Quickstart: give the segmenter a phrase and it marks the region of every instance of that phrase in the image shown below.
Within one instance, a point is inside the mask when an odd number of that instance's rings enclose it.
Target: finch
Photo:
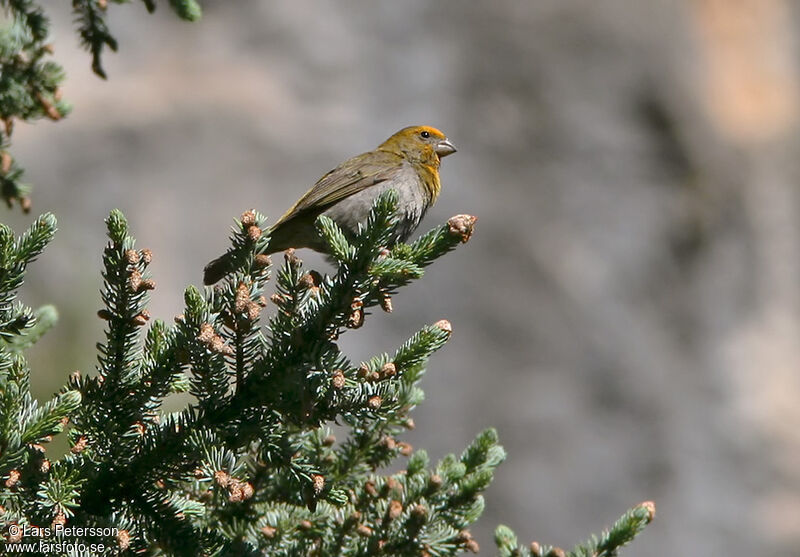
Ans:
[[[437,199],[441,186],[439,174],[440,158],[456,152],[456,148],[440,130],[429,126],[411,126],[398,131],[372,151],[350,158],[318,180],[270,229],[270,238],[267,254],[294,248],[308,248],[323,253],[327,252],[327,244],[315,229],[315,220],[320,214],[329,217],[347,234],[354,234],[360,224],[365,222],[375,200],[385,191],[393,188],[398,196],[398,221],[394,241],[405,241],[418,226],[426,211]],[[207,264],[204,270],[204,283],[208,285],[215,283],[232,270],[232,254],[229,252]]]

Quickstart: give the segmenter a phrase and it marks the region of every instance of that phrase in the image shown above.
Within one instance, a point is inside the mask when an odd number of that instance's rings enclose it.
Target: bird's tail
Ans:
[[[203,283],[206,285],[212,285],[224,278],[227,274],[231,273],[243,264],[249,256],[245,253],[231,249],[208,263],[204,268],[203,275]],[[271,240],[264,253],[271,254],[277,251]]]
[[[269,231],[270,237],[268,246],[263,253],[270,254],[285,250],[291,247],[298,248],[309,247],[317,251],[325,251],[326,244],[317,234],[312,227],[308,232],[306,223],[291,219],[279,225],[274,225]],[[205,285],[211,285],[219,281],[226,275],[234,271],[240,262],[238,252],[230,250],[205,265],[203,281]]]
[[[224,276],[232,271],[235,267],[235,260],[234,253],[229,251],[208,263],[204,269],[203,281],[205,285],[211,285],[221,280]]]

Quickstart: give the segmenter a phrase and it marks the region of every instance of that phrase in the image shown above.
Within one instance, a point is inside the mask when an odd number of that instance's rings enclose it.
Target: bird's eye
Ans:
[[[420,135],[421,135],[422,138],[426,138],[426,139],[430,137],[430,133],[427,131],[422,131]]]

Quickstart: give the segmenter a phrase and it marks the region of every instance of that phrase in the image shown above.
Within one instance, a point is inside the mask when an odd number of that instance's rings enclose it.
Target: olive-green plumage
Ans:
[[[351,158],[326,174],[287,211],[271,228],[268,254],[292,248],[308,248],[325,253],[328,246],[315,230],[315,219],[322,214],[328,216],[347,233],[354,233],[359,225],[365,221],[376,198],[386,190],[393,189],[398,193],[398,222],[395,241],[403,241],[415,230],[427,210],[437,199],[440,189],[439,168],[440,158],[457,151],[441,131],[429,126],[411,126],[398,131],[374,150]],[[230,271],[231,263],[228,253],[211,262],[204,268],[204,284],[214,284]]]

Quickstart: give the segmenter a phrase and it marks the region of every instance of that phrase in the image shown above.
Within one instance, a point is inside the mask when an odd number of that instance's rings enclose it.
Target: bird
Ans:
[[[393,242],[404,242],[418,226],[427,210],[438,198],[441,187],[439,172],[441,158],[456,152],[456,148],[443,132],[432,126],[407,126],[392,135],[375,149],[348,159],[321,177],[270,229],[270,239],[265,253],[269,254],[293,248],[308,248],[324,254],[329,250],[327,244],[317,231],[315,221],[320,214],[329,217],[348,235],[353,235],[366,220],[374,202],[381,194],[390,189],[395,190],[398,196],[397,223]],[[208,263],[204,269],[204,284],[209,285],[216,283],[233,269],[233,254],[228,252]]]

